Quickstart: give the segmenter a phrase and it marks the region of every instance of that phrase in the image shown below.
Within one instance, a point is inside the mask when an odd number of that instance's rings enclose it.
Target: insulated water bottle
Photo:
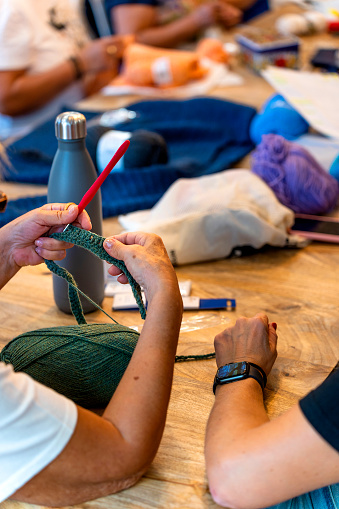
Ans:
[[[57,116],[55,123],[55,131],[58,142],[58,148],[53,161],[48,183],[48,203],[57,202],[65,203],[72,202],[79,204],[83,196],[97,178],[97,173],[87,150],[85,141],[86,135],[86,117],[79,112],[65,112]],[[85,249],[75,246],[66,251],[66,258],[58,263],[72,274],[79,288],[95,302],[100,305],[104,296],[104,270],[103,261]],[[67,313],[71,313],[68,297],[68,286],[65,280],[53,274],[53,286],[54,298],[59,309]],[[86,208],[91,220],[94,232],[100,235],[102,234],[102,213],[101,194],[100,189]],[[81,302],[85,313],[97,309],[94,305],[80,295]]]

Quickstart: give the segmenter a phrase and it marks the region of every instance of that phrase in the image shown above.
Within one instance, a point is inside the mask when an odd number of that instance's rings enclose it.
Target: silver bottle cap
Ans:
[[[69,112],[65,112],[58,115],[55,121],[55,133],[57,138],[63,140],[73,140],[83,138],[85,138],[87,133],[86,124],[86,119],[84,115],[77,112],[71,111]]]

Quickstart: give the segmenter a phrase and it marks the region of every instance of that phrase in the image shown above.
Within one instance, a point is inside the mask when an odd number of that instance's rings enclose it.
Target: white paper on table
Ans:
[[[308,9],[309,9],[317,11],[323,14],[329,20],[338,20],[339,14],[339,0],[312,0],[309,2]]]
[[[269,66],[262,71],[262,75],[304,118],[313,128],[329,137],[339,139],[339,75],[336,73],[322,73],[298,71]]]
[[[301,146],[307,150],[314,158],[318,163],[323,168],[328,172],[331,166],[339,153],[339,139],[335,139],[322,136],[324,135],[307,133],[294,140],[295,143]]]
[[[133,292],[131,286],[127,284],[121,284],[116,280],[118,276],[115,277],[109,276],[105,286],[105,291],[104,293],[105,297],[109,297],[118,295],[123,294],[127,294],[133,297]],[[192,280],[186,280],[182,281],[178,281],[179,288],[181,296],[184,297],[190,296],[192,284]]]
[[[154,87],[145,87],[129,85],[108,85],[101,90],[101,94],[110,96],[121,95],[142,95],[163,98],[188,97],[203,95],[210,91],[211,89],[219,87],[243,85],[243,81],[242,77],[228,70],[227,65],[216,63],[209,61],[208,65],[209,71],[205,77],[199,80],[194,81],[185,85],[171,88],[161,89]]]

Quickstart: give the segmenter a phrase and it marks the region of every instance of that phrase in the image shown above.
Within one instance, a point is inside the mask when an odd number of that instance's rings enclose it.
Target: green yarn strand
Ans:
[[[68,283],[68,295],[71,308],[73,314],[76,319],[78,324],[85,324],[87,323],[85,318],[80,300],[76,283],[72,275],[65,269],[59,266],[53,261],[49,260],[45,260],[45,262],[50,271],[59,276],[65,279]]]
[[[72,275],[65,269],[61,267],[54,262],[49,260],[45,260],[45,262],[50,271],[60,277],[64,278],[68,283],[68,295],[72,313],[76,319],[79,325],[83,324],[87,324],[83,311],[82,305],[79,297],[79,293],[84,296],[87,300],[101,311],[109,318],[118,325],[118,322],[105,311],[95,302],[87,295],[77,287],[76,283]]]
[[[183,362],[201,360],[205,360],[210,359],[215,357],[215,352],[210,352],[212,353],[197,355],[186,355],[176,356],[175,358],[175,362]]]

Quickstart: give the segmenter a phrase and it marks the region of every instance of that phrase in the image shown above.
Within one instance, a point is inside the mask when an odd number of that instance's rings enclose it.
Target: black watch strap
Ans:
[[[248,378],[252,378],[256,380],[260,385],[262,389],[263,392],[266,384],[261,368],[259,370],[257,366],[252,364],[253,363],[249,363],[249,369]]]
[[[223,385],[245,379],[252,378],[256,380],[260,385],[263,392],[267,382],[267,377],[265,371],[259,366],[251,362],[246,362],[248,369],[246,374],[242,377],[232,378],[233,377],[223,379],[218,377],[219,369],[214,379],[213,390],[214,395],[216,388],[218,385]]]
[[[264,382],[264,387],[266,387],[267,381],[267,376],[265,372],[261,367],[256,364],[252,362],[249,362],[250,366],[251,366],[257,369],[262,375]]]

